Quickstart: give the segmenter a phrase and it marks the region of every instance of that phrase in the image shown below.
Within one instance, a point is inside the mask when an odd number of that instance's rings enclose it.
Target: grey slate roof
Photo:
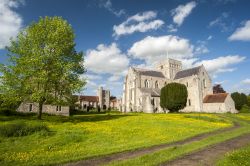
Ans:
[[[177,72],[174,79],[178,79],[188,77],[193,75],[197,75],[198,74],[201,67],[202,66],[197,66],[199,67],[196,67],[184,70]]]
[[[139,88],[139,90],[143,93],[150,93],[152,97],[160,97],[160,89],[145,88]]]
[[[141,75],[146,75],[147,76],[158,77],[165,78],[165,77],[162,72],[153,70],[141,70],[137,68],[133,68]]]

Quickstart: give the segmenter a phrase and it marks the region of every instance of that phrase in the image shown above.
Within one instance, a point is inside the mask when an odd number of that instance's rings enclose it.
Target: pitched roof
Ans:
[[[98,96],[79,96],[80,100],[91,102],[98,102],[99,100]]]
[[[134,68],[134,70],[138,72],[140,75],[144,75],[148,76],[157,77],[165,78],[165,77],[162,72],[153,70],[148,70],[144,69]]]
[[[203,98],[203,103],[223,103],[225,100],[228,94],[229,93],[220,93],[216,94],[206,95],[204,99]]]
[[[199,67],[189,68],[191,69],[182,70],[176,73],[175,78],[173,79],[178,79],[188,77],[193,75],[197,75],[198,74],[201,67],[202,66],[197,66]]]
[[[150,93],[152,97],[159,97],[160,95],[160,89],[145,88],[144,88],[139,88],[139,90],[143,93]]]

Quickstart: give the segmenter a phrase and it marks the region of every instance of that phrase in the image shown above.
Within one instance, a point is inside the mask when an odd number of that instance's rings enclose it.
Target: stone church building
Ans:
[[[127,75],[124,82],[121,110],[123,112],[138,112],[153,113],[169,111],[163,110],[160,106],[160,94],[161,88],[168,84],[172,82],[180,83],[186,85],[188,92],[188,97],[187,101],[186,106],[181,112],[207,112],[220,113],[227,112],[236,113],[235,106],[230,94],[226,93],[218,94],[213,94],[212,86],[212,82],[210,77],[203,65],[196,67],[188,69],[182,70],[182,64],[180,61],[172,59],[167,59],[159,63],[154,70],[145,69],[130,67]]]

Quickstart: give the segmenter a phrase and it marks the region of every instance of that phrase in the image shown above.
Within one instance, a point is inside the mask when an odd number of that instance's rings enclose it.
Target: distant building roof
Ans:
[[[165,77],[162,72],[153,70],[148,70],[144,69],[134,68],[136,72],[137,71],[139,74],[143,75],[155,77],[158,77],[165,78]]]
[[[197,66],[199,67],[189,68],[191,69],[182,70],[176,73],[175,78],[173,79],[178,79],[188,77],[193,75],[197,75],[199,72],[199,70],[201,66]]]
[[[79,96],[79,99],[83,101],[94,102],[98,102],[99,100],[98,96]]]
[[[145,88],[139,88],[142,93],[150,93],[152,97],[159,97],[160,95],[160,89]]]
[[[223,103],[225,100],[228,94],[229,93],[218,93],[216,94],[206,95],[203,101],[203,103]]]

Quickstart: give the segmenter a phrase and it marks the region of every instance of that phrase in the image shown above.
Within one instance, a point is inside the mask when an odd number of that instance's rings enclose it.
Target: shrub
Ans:
[[[0,126],[0,136],[7,137],[17,137],[29,135],[33,134],[35,132],[43,131],[48,132],[49,130],[47,126],[43,124],[37,124],[27,125],[26,123],[22,122],[15,122],[17,123],[13,123]]]
[[[247,104],[247,96],[243,93],[242,93],[235,92],[231,94],[231,96],[235,103],[235,108],[238,110],[242,110],[240,109],[244,106],[243,105]]]
[[[250,113],[250,107],[247,105],[243,105],[241,109],[238,111],[241,113]]]
[[[250,108],[250,95],[248,95],[247,98],[247,104]]]
[[[172,83],[168,84],[164,87],[161,89],[160,104],[162,108],[167,109],[171,112],[176,112],[185,107],[187,102],[187,97],[188,95],[186,86],[182,84],[176,83]]]

